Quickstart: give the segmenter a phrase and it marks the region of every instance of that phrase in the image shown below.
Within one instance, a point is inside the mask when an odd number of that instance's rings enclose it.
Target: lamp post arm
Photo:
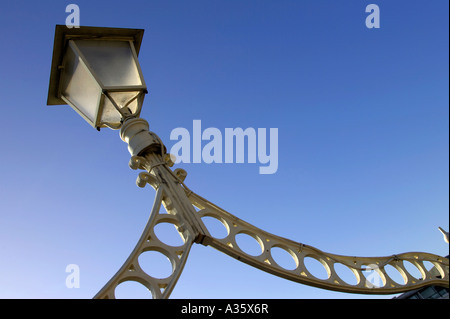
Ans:
[[[187,193],[193,205],[200,209],[196,214],[201,218],[208,216],[217,219],[224,225],[229,233],[223,238],[216,238],[209,235],[204,238],[202,244],[211,246],[238,260],[277,276],[296,282],[325,289],[349,293],[368,294],[392,294],[399,293],[430,285],[449,287],[449,260],[445,257],[423,252],[409,252],[391,256],[379,257],[366,257],[344,256],[324,252],[314,247],[271,234],[256,227],[238,218],[189,190]],[[239,234],[244,234],[252,237],[261,248],[261,252],[255,256],[240,248],[236,239]],[[292,258],[294,266],[286,268],[278,264],[272,253],[275,248],[282,249]],[[310,271],[305,263],[305,258],[313,258],[321,263],[326,273],[325,278],[318,278]],[[352,280],[344,279],[355,284],[350,284],[343,280],[336,271],[337,266],[348,268],[355,278]],[[401,276],[404,282],[398,283],[385,271],[390,264]],[[408,271],[405,262],[409,262],[416,267],[421,274],[421,278],[417,278]],[[434,267],[428,270],[424,262],[430,262]]]

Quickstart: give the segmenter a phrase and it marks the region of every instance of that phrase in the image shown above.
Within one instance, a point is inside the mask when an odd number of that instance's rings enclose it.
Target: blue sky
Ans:
[[[153,200],[154,191],[135,187],[136,172],[128,168],[129,154],[117,131],[104,129],[99,133],[84,122],[69,106],[46,106],[55,24],[65,24],[67,4],[76,3],[81,11],[81,25],[146,29],[139,58],[149,91],[141,114],[169,148],[176,142],[169,139],[172,130],[180,126],[192,131],[193,120],[202,120],[202,128],[278,128],[278,171],[271,175],[258,175],[258,164],[179,164],[188,171],[186,183],[192,190],[233,214],[269,232],[337,254],[361,256],[383,256],[412,251],[423,251],[446,256],[448,249],[436,227],[449,228],[449,186],[448,1],[360,1],[348,0],[256,1],[244,0],[130,1],[10,1],[3,3],[0,12],[0,38],[2,45],[0,65],[0,93],[4,118],[0,140],[0,298],[92,298],[116,272],[131,252],[145,225]],[[207,247],[195,245],[171,298],[392,298],[337,293],[293,283],[260,271]],[[365,6],[375,2],[380,8],[381,28],[367,29]],[[80,267],[80,288],[67,289],[65,268],[71,263]]]

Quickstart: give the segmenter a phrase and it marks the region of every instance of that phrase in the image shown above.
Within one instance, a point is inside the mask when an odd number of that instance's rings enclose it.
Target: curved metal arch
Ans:
[[[111,279],[97,294],[94,299],[115,299],[115,289],[122,283],[130,281],[139,283],[145,286],[149,291],[154,299],[164,299],[169,297],[180,276],[187,259],[194,240],[193,232],[190,228],[180,229],[184,223],[179,216],[172,214],[160,213],[161,205],[164,205],[169,212],[173,211],[170,208],[171,202],[168,196],[168,191],[165,185],[161,185],[157,190],[150,217],[146,226],[139,240],[131,254],[116,274]],[[167,278],[156,278],[146,273],[139,264],[139,256],[148,251],[156,251],[168,258],[172,265],[172,272]],[[165,243],[158,238],[155,233],[155,227],[161,223],[171,223],[176,227],[183,239],[184,244],[177,246],[171,246]]]
[[[189,191],[189,198],[194,206],[200,209],[197,214],[201,218],[208,216],[216,219],[223,223],[229,234],[223,238],[215,238],[208,234],[204,239],[202,244],[211,246],[228,255],[238,260],[275,275],[292,281],[325,289],[350,293],[369,294],[395,294],[430,285],[437,285],[449,287],[449,262],[447,258],[432,254],[420,252],[412,252],[382,257],[362,257],[338,255],[324,252],[314,247],[271,234],[256,227],[238,218],[196,194]],[[235,237],[240,234],[246,234],[253,238],[261,247],[261,253],[256,256],[251,255],[239,247]],[[290,255],[295,265],[295,269],[288,269],[278,264],[272,253],[273,248],[280,248]],[[313,258],[322,264],[327,275],[325,279],[318,278],[311,272],[305,264],[305,258]],[[350,270],[355,277],[356,284],[350,284],[339,276],[336,270],[336,265],[342,265]],[[403,283],[396,282],[385,270],[388,265],[393,267],[403,279]],[[422,278],[416,278],[406,267],[406,261],[414,265],[421,272]],[[373,271],[378,279],[379,285],[372,284],[368,277],[374,277]],[[424,262],[430,262],[434,267],[428,270]]]

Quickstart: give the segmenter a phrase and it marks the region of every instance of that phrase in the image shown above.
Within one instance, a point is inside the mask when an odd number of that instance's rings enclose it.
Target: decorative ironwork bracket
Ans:
[[[148,183],[157,191],[149,220],[139,240],[131,254],[119,270],[94,298],[106,299],[115,297],[115,288],[123,282],[132,281],[138,282],[147,287],[155,299],[168,298],[173,290],[180,276],[193,243],[198,243],[215,248],[231,257],[274,275],[299,283],[325,289],[349,293],[368,294],[395,294],[430,285],[449,287],[449,262],[447,258],[432,254],[420,252],[412,252],[383,257],[362,257],[338,255],[324,252],[316,248],[268,233],[238,218],[191,191],[184,182],[187,172],[181,169],[171,170],[172,160],[158,136],[148,130],[148,123],[141,119],[133,119],[124,125],[121,131],[121,137],[129,146],[129,151],[132,155],[129,165],[132,169],[142,169],[147,171],[139,174],[136,182],[139,187],[145,187]],[[148,251],[156,251],[167,257],[172,264],[172,272],[165,278],[156,278],[146,273],[139,264],[139,256]],[[155,233],[155,227],[161,223],[173,224],[183,240],[180,246],[171,246],[159,239]],[[206,217],[215,218],[223,224],[227,232],[226,236],[219,238],[212,236],[202,219]],[[254,239],[261,249],[260,253],[253,255],[240,247],[236,239],[242,233]],[[317,278],[304,263],[307,258],[313,258],[321,263],[327,274],[326,278]],[[281,249],[292,258],[294,266],[289,269],[278,264],[273,254],[273,249]],[[337,267],[344,267],[349,269],[355,280],[349,283],[338,275]],[[399,283],[392,278],[386,270],[389,265],[402,276],[403,282]],[[407,270],[406,262],[412,263],[419,271],[422,278],[417,278]],[[368,280],[373,273],[379,277],[379,284],[377,285]],[[430,262],[434,266],[427,269],[425,262]],[[163,205],[167,213],[160,211]]]

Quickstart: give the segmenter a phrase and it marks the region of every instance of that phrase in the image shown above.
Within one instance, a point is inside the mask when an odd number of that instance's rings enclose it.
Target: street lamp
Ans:
[[[129,164],[130,168],[145,170],[139,174],[136,182],[140,188],[149,184],[157,191],[149,220],[136,246],[122,266],[106,285],[99,291],[95,298],[115,298],[115,288],[127,281],[137,282],[148,288],[154,298],[168,298],[174,287],[186,262],[191,246],[195,243],[211,246],[236,259],[280,277],[300,283],[326,289],[350,293],[373,294],[394,294],[430,285],[449,286],[449,262],[447,258],[428,253],[412,252],[383,257],[361,257],[337,255],[324,252],[316,248],[268,233],[238,218],[198,195],[188,188],[184,182],[187,174],[183,169],[170,170],[173,162],[160,138],[149,130],[149,123],[139,117],[144,97],[147,91],[137,57],[144,30],[109,28],[85,27],[69,29],[64,26],[56,26],[55,39],[48,99],[48,105],[68,104],[95,128],[109,127],[113,129],[120,129],[120,136],[128,145],[128,150],[132,156]],[[149,251],[160,253],[170,260],[172,268],[170,275],[164,278],[157,278],[146,273],[140,266],[139,257]],[[160,223],[172,224],[184,242],[177,246],[169,245],[156,236],[154,229]],[[220,238],[214,237],[203,222],[204,217],[217,219],[225,228],[228,235]],[[262,249],[256,256],[239,246],[237,237],[243,235],[252,238]],[[305,262],[308,257],[320,262],[327,274],[327,278],[317,278]],[[273,250],[281,250],[292,258],[295,267],[285,267],[277,263]],[[356,283],[349,283],[336,271],[337,267],[344,267],[354,275]],[[421,274],[421,278],[414,277],[406,267],[405,260],[414,265]],[[400,284],[387,272],[388,266],[404,279]],[[434,267],[428,270],[424,262],[430,262]],[[378,279],[376,284],[369,281],[369,277]],[[169,214],[161,212],[162,205]]]
[[[68,104],[75,110],[90,124],[99,130],[103,127],[118,129],[126,118],[139,116],[147,89],[137,57],[140,47],[144,30],[134,29],[87,27],[79,28],[68,28],[63,25],[56,26],[48,101],[48,105],[55,105]]]

